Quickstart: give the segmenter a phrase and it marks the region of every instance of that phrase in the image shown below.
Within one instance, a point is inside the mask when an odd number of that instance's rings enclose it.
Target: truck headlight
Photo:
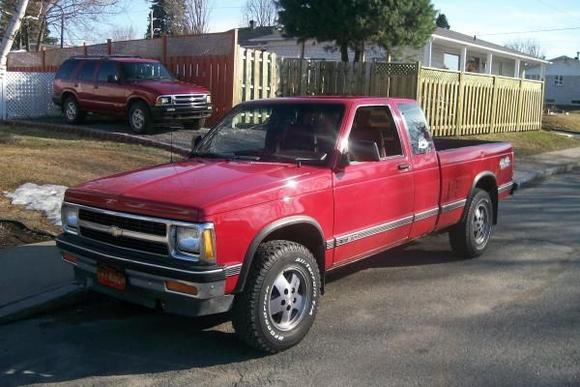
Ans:
[[[216,254],[215,253],[215,234],[213,224],[204,224],[188,226],[176,226],[174,234],[175,236],[174,246],[175,250],[174,257],[179,259],[192,260],[197,258],[204,263],[211,264],[215,263]]]
[[[78,232],[79,221],[78,212],[78,208],[76,207],[65,204],[63,204],[61,208],[61,217],[62,225],[64,232],[67,232],[75,234]]]
[[[169,96],[161,96],[157,98],[156,103],[158,105],[168,105],[172,103],[172,98]]]
[[[209,104],[211,104],[211,95],[206,95],[206,102]]]

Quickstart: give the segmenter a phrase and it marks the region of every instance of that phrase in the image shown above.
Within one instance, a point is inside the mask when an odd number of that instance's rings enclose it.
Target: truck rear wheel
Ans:
[[[464,214],[460,223],[455,226],[449,233],[450,244],[455,254],[461,257],[470,258],[476,257],[482,254],[487,247],[492,232],[493,218],[493,206],[489,193],[481,189],[476,188],[473,193],[469,201],[469,205]]]
[[[317,312],[320,289],[320,276],[318,266],[312,254],[305,246],[289,241],[274,240],[262,244],[256,253],[244,292],[237,297],[233,310],[233,326],[242,341],[259,350],[274,353],[287,349],[299,343],[306,335],[313,323]]]

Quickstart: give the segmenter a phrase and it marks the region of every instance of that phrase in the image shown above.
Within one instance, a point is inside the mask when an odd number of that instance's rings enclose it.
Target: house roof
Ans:
[[[438,39],[451,42],[462,44],[473,47],[476,47],[512,57],[517,57],[530,62],[539,63],[549,63],[549,61],[543,59],[528,55],[519,51],[511,49],[507,47],[480,39],[476,37],[439,27],[438,26],[432,35],[434,39]]]
[[[549,61],[528,55],[516,50],[511,49],[501,45],[479,39],[475,36],[468,35],[443,28],[437,27],[431,36],[436,39],[481,49],[485,51],[489,51],[511,57],[516,57],[532,63],[550,63]],[[242,46],[246,45],[250,46],[259,44],[263,42],[268,42],[292,39],[284,37],[279,29],[273,26],[271,27],[259,27],[252,29],[250,27],[239,29],[239,41]]]

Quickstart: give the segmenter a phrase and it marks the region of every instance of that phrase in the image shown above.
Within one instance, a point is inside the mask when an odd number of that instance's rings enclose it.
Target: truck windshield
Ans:
[[[214,157],[250,159],[257,161],[301,162],[316,164],[324,164],[334,148],[338,132],[344,113],[344,106],[339,104],[321,104],[265,103],[261,104],[242,105],[235,109],[222,120],[203,140],[191,155],[202,157]]]
[[[167,69],[159,62],[137,62],[133,63],[123,63],[122,68],[124,79],[128,81],[145,80],[172,80],[173,78]]]

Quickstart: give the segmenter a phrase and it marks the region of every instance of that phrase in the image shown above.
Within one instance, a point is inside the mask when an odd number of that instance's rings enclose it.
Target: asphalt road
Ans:
[[[465,261],[452,259],[445,236],[437,236],[373,258],[334,275],[327,288],[316,323],[303,343],[281,354],[265,356],[248,349],[236,340],[229,323],[214,319],[196,320],[163,315],[99,298],[91,299],[83,306],[0,327],[0,385],[7,386],[34,383],[63,383],[71,385],[115,384],[134,385],[242,385],[317,385],[443,385],[520,385],[580,385],[580,172],[553,178],[537,187],[522,191],[501,206],[501,217],[492,244],[484,257]]]

